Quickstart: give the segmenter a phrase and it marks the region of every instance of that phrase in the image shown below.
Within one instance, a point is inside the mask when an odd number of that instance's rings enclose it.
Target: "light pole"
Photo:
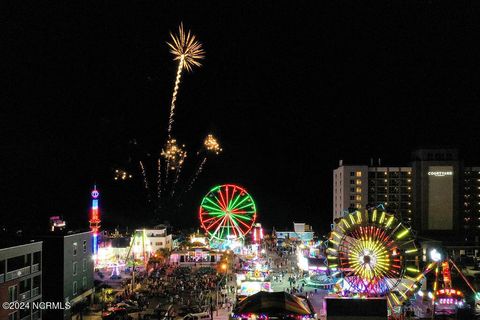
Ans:
[[[221,265],[221,269],[225,271],[224,275],[219,281],[216,286],[216,314],[218,317],[218,308],[219,292],[219,288],[221,284],[223,279],[225,278],[226,280],[227,270],[227,263],[222,263]],[[227,281],[226,282],[227,284]]]

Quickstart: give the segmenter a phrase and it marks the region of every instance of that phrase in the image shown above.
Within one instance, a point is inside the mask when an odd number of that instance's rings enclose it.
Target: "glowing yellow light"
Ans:
[[[186,151],[183,149],[186,145],[178,146],[175,139],[169,139],[165,148],[162,152],[161,154],[167,161],[170,170],[174,170],[182,166],[187,155]]]
[[[385,214],[385,211],[383,211],[380,218],[379,223],[382,224],[384,220],[386,212]]]
[[[398,234],[397,234],[396,238],[399,239],[403,238],[403,237],[409,233],[409,230],[408,229],[404,229],[403,231]]]
[[[408,253],[406,254],[416,252],[419,250],[416,248],[412,249],[410,249],[405,251],[405,253]]]
[[[204,145],[207,150],[215,153],[218,155],[222,150],[216,138],[211,134],[210,134],[205,138],[204,143]]]
[[[393,221],[394,220],[394,216],[392,214],[388,220],[386,224],[386,227],[389,227]]]
[[[362,222],[361,213],[360,211],[357,211],[357,223],[360,224]]]

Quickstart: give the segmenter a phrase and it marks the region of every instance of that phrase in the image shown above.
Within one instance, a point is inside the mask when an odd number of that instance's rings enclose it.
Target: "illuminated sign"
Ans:
[[[431,171],[427,173],[429,174],[427,175],[432,176],[441,177],[448,176],[453,176],[453,172],[451,171]]]

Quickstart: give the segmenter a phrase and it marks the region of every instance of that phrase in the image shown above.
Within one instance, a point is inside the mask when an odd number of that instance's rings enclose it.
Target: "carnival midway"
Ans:
[[[86,307],[78,314],[84,319],[180,319],[187,320],[232,319],[430,319],[442,316],[466,319],[475,313],[480,294],[472,281],[475,269],[470,268],[436,242],[418,239],[409,222],[386,210],[382,204],[363,209],[346,211],[331,223],[329,234],[317,234],[308,223],[292,219],[290,228],[280,229],[262,224],[262,209],[258,208],[248,186],[229,182],[236,177],[222,177],[223,183],[202,191],[204,197],[198,201],[196,228],[190,232],[167,223],[146,225],[142,228],[102,230],[102,185],[95,185],[91,191],[90,225],[94,268],[94,293]],[[170,51],[178,64],[168,119],[168,126],[161,149],[148,154],[157,154],[159,158],[145,157],[136,162],[137,174],[130,174],[134,168],[117,168],[113,179],[119,183],[139,176],[149,205],[156,218],[179,207],[211,160],[223,151],[217,136],[209,133],[196,153],[197,161],[188,162],[186,146],[174,138],[175,110],[183,72],[199,67],[205,53],[198,39],[181,24],[176,34],[171,33]],[[65,228],[65,223],[58,217],[52,217],[52,230]]]
[[[464,318],[476,308],[479,295],[461,267],[439,247],[432,247],[427,243],[421,245],[415,237],[414,231],[395,216],[378,207],[346,213],[332,225],[330,234],[324,236],[318,235],[305,223],[293,223],[293,228],[287,231],[265,230],[260,222],[261,217],[253,197],[243,186],[226,184],[213,187],[200,202],[198,212],[198,230],[188,235],[172,234],[169,226],[159,225],[152,228],[138,229],[128,234],[100,232],[99,190],[95,187],[92,193],[92,223],[95,269],[97,292],[95,299],[96,306],[83,316],[88,319],[242,319],[284,318],[289,319],[353,319],[360,313],[367,319],[431,319],[437,316]]]

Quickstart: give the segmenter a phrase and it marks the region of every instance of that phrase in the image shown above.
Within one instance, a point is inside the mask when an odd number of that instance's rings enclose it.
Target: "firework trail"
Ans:
[[[206,152],[203,159],[194,175],[189,184],[186,190],[186,191],[190,191],[192,188],[198,177],[203,170],[204,167],[207,161],[207,157],[208,153],[213,153],[217,156],[223,150],[220,145],[218,141],[212,134],[208,134],[204,141],[203,147]],[[200,154],[200,151],[197,153]]]
[[[168,136],[170,139],[174,120],[175,105],[178,91],[179,89],[183,68],[190,72],[194,66],[201,67],[199,60],[203,59],[205,53],[202,47],[202,45],[190,31],[185,32],[183,26],[182,22],[179,27],[178,34],[175,35],[170,32],[170,35],[172,42],[166,42],[170,48],[170,53],[174,55],[174,61],[178,61],[178,64],[175,83],[171,103],[168,128]]]
[[[203,170],[203,168],[207,160],[207,157],[204,157],[202,161],[194,175],[186,190],[187,192],[191,190],[198,177]]]
[[[175,193],[176,187],[177,184],[179,180],[180,174],[182,170],[183,164],[183,160],[182,163],[179,164],[177,168],[174,182],[173,182],[171,194],[170,196],[173,197]],[[184,159],[186,156],[186,151],[183,156]]]
[[[142,173],[144,184],[145,190],[147,190],[147,195],[148,193],[149,188],[148,184],[146,172],[145,168],[141,160],[140,162],[140,166]]]

